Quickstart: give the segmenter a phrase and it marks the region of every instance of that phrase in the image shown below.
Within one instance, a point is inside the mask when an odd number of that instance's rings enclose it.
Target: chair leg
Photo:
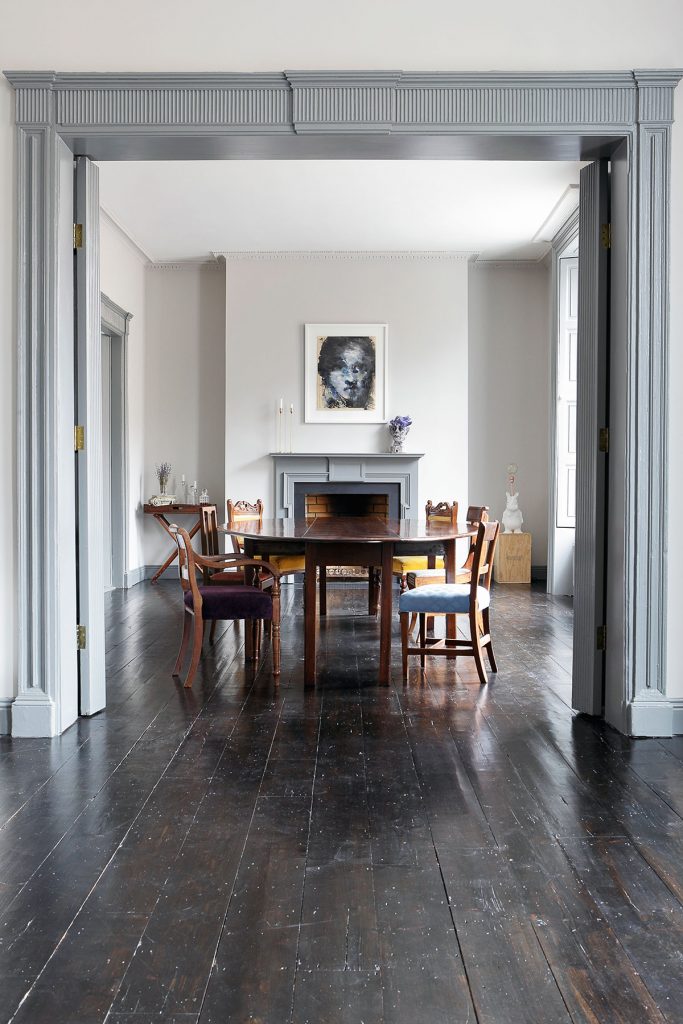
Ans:
[[[252,626],[254,622],[250,619],[244,619],[245,645],[245,661],[249,662],[253,660],[253,639],[254,639]]]
[[[214,619],[211,623],[209,638],[210,645],[214,643],[216,629],[218,620]]]
[[[281,673],[281,631],[279,618],[272,620],[272,647],[273,669],[273,675],[278,678]]]
[[[408,629],[409,635],[413,634],[415,627],[417,623],[418,615],[417,613],[411,613],[410,621]]]
[[[426,615],[423,613],[419,613],[419,643],[422,650],[420,657],[420,665],[423,670],[426,666],[426,658],[424,652],[426,641]]]
[[[186,611],[184,615],[183,631],[181,644],[175,664],[172,673],[173,677],[179,677],[187,650],[192,630],[192,616]]]
[[[491,635],[489,613],[489,608],[485,608],[482,614],[485,632],[489,637],[489,641],[486,647],[487,656],[492,672],[497,673],[497,665],[494,653]]]
[[[471,639],[473,654],[480,682],[483,686],[488,683],[488,679],[484,665],[483,658],[483,653],[480,641],[479,620],[479,616],[477,612],[473,610],[469,614]]]
[[[326,598],[327,594],[326,585],[327,581],[326,570],[326,566],[321,565],[319,571],[319,608],[320,616],[326,616],[327,604]]]
[[[400,613],[401,634],[402,656],[402,676],[404,683],[408,678],[408,647],[410,630],[408,613]]]
[[[191,688],[199,661],[201,655],[203,636],[203,620],[195,615],[195,620],[193,634],[193,642],[192,657],[190,665],[184,685],[187,688]]]
[[[254,621],[255,637],[254,652],[255,656],[255,660],[259,661],[263,634],[263,620],[259,619]]]

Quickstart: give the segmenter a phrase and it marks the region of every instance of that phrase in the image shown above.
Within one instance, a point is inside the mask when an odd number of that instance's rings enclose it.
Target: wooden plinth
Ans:
[[[526,584],[531,583],[531,559],[532,537],[531,533],[500,533],[494,565],[494,578],[496,582]]]

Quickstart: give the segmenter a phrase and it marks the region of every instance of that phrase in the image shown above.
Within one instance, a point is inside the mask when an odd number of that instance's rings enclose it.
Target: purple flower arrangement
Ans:
[[[407,432],[409,428],[412,424],[412,420],[410,416],[397,416],[388,423],[391,430],[400,430]]]
[[[397,454],[402,452],[404,440],[412,423],[411,416],[397,416],[388,423],[392,439],[391,446],[391,453]]]

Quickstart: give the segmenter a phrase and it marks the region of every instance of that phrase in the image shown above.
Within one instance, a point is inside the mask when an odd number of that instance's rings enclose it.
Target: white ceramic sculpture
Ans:
[[[506,508],[503,513],[502,520],[504,533],[522,533],[523,516],[518,504],[518,492],[512,494],[508,492],[506,495]]]

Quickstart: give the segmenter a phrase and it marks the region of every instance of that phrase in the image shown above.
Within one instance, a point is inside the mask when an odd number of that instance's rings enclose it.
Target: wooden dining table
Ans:
[[[391,641],[393,584],[392,561],[396,554],[444,554],[446,582],[456,582],[456,541],[476,534],[476,528],[469,523],[453,524],[447,522],[390,518],[375,515],[367,516],[265,519],[222,525],[222,532],[244,538],[244,554],[250,557],[286,554],[305,554],[304,609],[304,686],[314,686],[316,681],[316,570],[339,565],[381,568],[379,684],[389,686],[391,679]],[[455,616],[448,616],[447,624],[448,635],[455,636]]]

